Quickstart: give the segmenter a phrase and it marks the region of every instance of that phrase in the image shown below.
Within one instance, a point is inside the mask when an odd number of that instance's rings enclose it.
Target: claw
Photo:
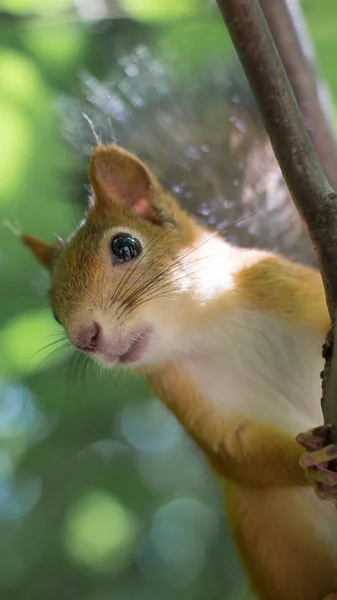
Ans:
[[[317,485],[316,490],[317,496],[321,499],[327,499],[336,503],[337,501],[337,488],[333,488],[329,485],[327,485],[323,483],[318,482]]]
[[[318,450],[312,452],[308,452],[301,457],[301,462],[302,466],[307,467],[316,466],[318,467],[324,463],[328,463],[332,460],[337,458],[337,444],[332,444]]]
[[[318,486],[321,484],[328,487],[333,487],[337,485],[337,472],[326,469],[328,468],[318,466],[318,467],[314,466],[310,471],[310,479],[312,479],[316,482]],[[309,468],[304,464],[304,460],[300,460],[301,466],[307,469]],[[336,490],[337,492],[337,487],[336,486]]]
[[[318,450],[325,446],[328,442],[329,434],[331,429],[331,425],[323,425],[312,429],[304,433],[298,434],[296,438],[298,442],[302,444],[307,450],[312,451]]]
[[[301,466],[306,470],[309,481],[313,486],[318,497],[322,499],[328,499],[337,504],[337,444],[329,444],[328,440],[331,427],[323,425],[310,430],[309,432],[299,434],[296,439],[308,451],[301,457],[300,462]]]

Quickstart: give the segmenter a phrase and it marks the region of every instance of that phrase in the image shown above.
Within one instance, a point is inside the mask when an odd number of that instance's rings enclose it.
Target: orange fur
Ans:
[[[305,450],[291,435],[276,427],[249,419],[242,415],[220,420],[216,413],[211,411],[208,405],[185,375],[183,370],[175,366],[165,365],[162,370],[156,370],[155,374],[147,373],[148,380],[153,390],[167,405],[205,453],[219,475],[248,487],[261,488],[270,488],[275,486],[288,485],[309,486],[304,470],[299,468],[299,461]]]
[[[320,273],[303,265],[295,264],[277,255],[274,255],[263,259],[252,265],[240,270],[237,275],[237,281],[238,291],[244,302],[261,310],[270,312],[285,321],[296,324],[300,322],[302,326],[311,330],[316,330],[324,336],[329,326],[329,320]]]
[[[21,238],[22,243],[28,247],[37,259],[42,265],[48,269],[52,268],[59,245],[58,243],[53,244],[49,244],[45,243],[38,239],[32,236],[28,235],[22,235]]]
[[[232,530],[240,556],[245,565],[251,583],[252,589],[260,600],[322,600],[336,585],[336,560],[331,554],[329,547],[318,538],[307,515],[312,499],[305,497],[291,488],[275,488],[263,490],[242,487],[228,480],[225,484],[225,497]]]

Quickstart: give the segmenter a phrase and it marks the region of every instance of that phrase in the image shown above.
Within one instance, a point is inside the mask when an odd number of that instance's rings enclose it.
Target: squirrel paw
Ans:
[[[306,470],[307,477],[314,488],[319,499],[327,499],[337,504],[337,444],[329,444],[328,441],[330,426],[321,426],[310,430],[308,432],[299,434],[295,439],[306,448],[307,452],[301,457],[300,462],[301,466]]]

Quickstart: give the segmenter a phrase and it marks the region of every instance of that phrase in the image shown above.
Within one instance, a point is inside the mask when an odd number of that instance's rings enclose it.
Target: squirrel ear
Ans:
[[[56,248],[60,245],[57,243],[53,244],[49,244],[42,241],[32,236],[23,234],[21,237],[21,241],[30,249],[33,254],[41,264],[49,270],[50,270],[54,261]]]
[[[109,145],[97,147],[92,155],[89,168],[89,175],[94,193],[93,206],[106,213],[110,213],[114,205],[123,204],[127,205],[140,217],[155,223],[160,223],[161,220],[155,206],[150,202],[155,192],[161,190],[158,182],[148,169],[137,157],[114,144]]]

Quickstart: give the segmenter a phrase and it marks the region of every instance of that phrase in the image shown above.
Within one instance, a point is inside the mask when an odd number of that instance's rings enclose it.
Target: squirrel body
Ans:
[[[327,466],[337,455],[337,449],[323,440],[322,427],[310,431],[303,445],[295,436],[322,423],[320,395],[321,348],[329,321],[320,273],[267,252],[237,248],[201,227],[181,209],[173,198],[164,192],[153,174],[136,157],[114,145],[97,147],[92,156],[89,172],[93,191],[87,218],[66,242],[48,245],[30,236],[23,236],[23,241],[51,272],[50,304],[74,345],[105,366],[123,364],[143,373],[154,391],[175,415],[206,456],[221,482],[233,535],[254,592],[260,600],[320,600],[337,591],[337,515],[333,503],[316,498],[314,487],[320,482],[329,487],[327,497],[335,501],[337,480]]]

